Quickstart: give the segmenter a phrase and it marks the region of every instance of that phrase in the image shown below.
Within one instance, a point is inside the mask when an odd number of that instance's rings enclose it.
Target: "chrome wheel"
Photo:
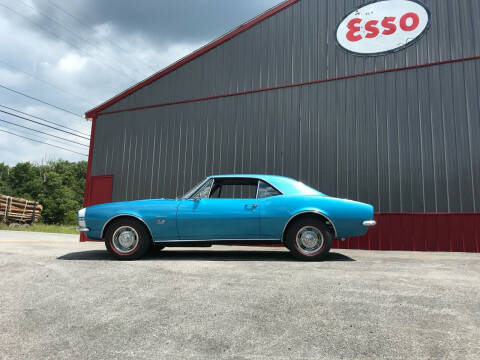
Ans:
[[[296,244],[299,251],[306,255],[312,255],[320,251],[324,244],[324,236],[320,230],[313,226],[304,226],[297,232],[296,237]]]
[[[139,237],[137,231],[133,227],[127,226],[122,226],[115,230],[112,239],[112,243],[115,250],[122,254],[127,254],[131,252],[137,248],[139,241]]]

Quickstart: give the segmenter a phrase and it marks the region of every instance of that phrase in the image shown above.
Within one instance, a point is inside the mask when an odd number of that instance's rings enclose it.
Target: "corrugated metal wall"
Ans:
[[[333,196],[345,197],[373,204],[378,212],[480,212],[480,113],[479,100],[480,60],[367,76],[358,78],[166,107],[100,116],[96,124],[92,175],[114,174],[113,201],[180,195],[205,176],[218,173],[266,173],[281,174],[297,178]]]
[[[113,201],[179,196],[205,176],[218,173],[271,173],[295,177],[331,195],[367,202],[375,205],[379,225],[364,237],[335,244],[338,247],[397,250],[480,251],[480,107],[479,100],[480,60],[471,60],[254,93],[135,111],[99,115],[96,121],[91,175],[113,175]],[[476,56],[480,55],[480,2],[476,0],[424,0],[432,13],[431,27],[423,38],[414,45],[398,53],[376,57],[360,57],[347,54],[335,45],[334,33],[337,24],[344,16],[368,0],[302,0],[105,110],[110,111],[322,79]]]
[[[432,16],[431,28],[419,42],[403,51],[385,56],[373,57],[360,57],[347,54],[336,45],[334,35],[337,25],[346,14],[371,0],[303,0],[259,24],[170,74],[110,107],[107,111],[235,92],[300,82],[315,80],[371,71],[480,55],[480,2],[476,0],[423,0],[424,4],[431,10]]]

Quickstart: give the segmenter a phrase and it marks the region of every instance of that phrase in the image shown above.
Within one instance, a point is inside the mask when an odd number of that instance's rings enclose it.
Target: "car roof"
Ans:
[[[277,179],[277,178],[290,180],[293,181],[297,181],[291,178],[277,175],[256,174],[222,174],[220,175],[213,175],[208,177],[211,178],[251,178],[267,180],[268,179]]]
[[[250,178],[263,180],[278,189],[282,194],[287,195],[297,195],[301,194],[306,195],[325,195],[318,191],[305,185],[302,183],[292,178],[277,175],[253,174],[224,174],[222,175],[215,175],[207,177],[209,178]]]

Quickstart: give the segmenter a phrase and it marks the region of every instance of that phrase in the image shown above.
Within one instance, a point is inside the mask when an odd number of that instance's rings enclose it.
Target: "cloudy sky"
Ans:
[[[0,161],[11,165],[23,161],[40,162],[59,158],[74,161],[87,159],[88,148],[80,144],[87,144],[91,124],[82,118],[86,111],[175,61],[253,17],[277,4],[280,0],[43,0],[0,0],[0,107],[0,153]],[[63,126],[62,129],[77,136],[45,127],[11,115],[15,114],[42,123],[46,122],[15,111],[11,108]],[[5,131],[66,148],[76,153],[30,141],[4,132]],[[22,93],[68,111],[64,111],[21,95],[17,92]],[[56,138],[20,127],[16,125],[32,128],[61,138]]]

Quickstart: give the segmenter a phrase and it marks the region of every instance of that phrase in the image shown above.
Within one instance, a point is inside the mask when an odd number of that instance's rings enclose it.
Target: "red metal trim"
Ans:
[[[94,118],[101,111],[133,93],[172,72],[184,65],[203,55],[213,49],[237,36],[247,30],[298,2],[299,0],[287,0],[242,25],[214,41],[197,50],[191,54],[183,58],[161,71],[140,82],[100,105],[88,111],[85,115],[88,118]]]
[[[454,63],[476,60],[480,60],[480,56],[479,56],[465,58],[448,60],[422,64],[396,68],[392,68],[363,73],[352,74],[343,76],[318,80],[297,83],[259,89],[249,90],[240,92],[197,98],[165,103],[143,106],[121,109],[113,111],[109,111],[100,113],[97,115],[103,115],[140,110],[169,106],[188,103],[205,101],[210,100],[237,96],[282,89],[296,87],[304,86],[322,83],[368,76],[385,73],[409,70]]]
[[[83,205],[84,207],[88,206],[90,194],[91,176],[92,160],[94,144],[95,133],[97,116],[95,115],[92,119],[90,141],[88,158],[87,169],[86,180],[84,192],[84,200]],[[89,241],[85,234],[81,232],[80,237],[80,242],[84,242]]]
[[[336,240],[333,247],[337,248],[371,250],[404,251],[431,251],[454,252],[480,252],[480,213],[379,213],[374,215],[377,222],[377,226],[369,230],[365,236],[348,239],[344,242]]]

